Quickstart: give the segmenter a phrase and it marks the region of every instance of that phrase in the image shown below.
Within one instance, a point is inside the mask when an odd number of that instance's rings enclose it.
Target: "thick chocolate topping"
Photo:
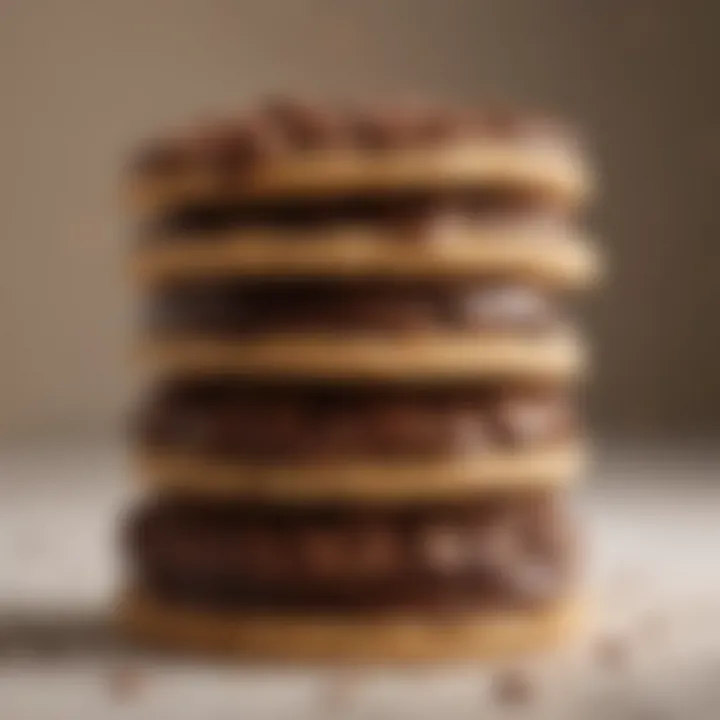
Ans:
[[[322,387],[261,389],[238,384],[218,382],[168,386],[160,390],[145,409],[140,431],[141,444],[149,448],[167,448],[194,454],[271,462],[291,460],[354,457],[428,457],[496,451],[506,448],[533,448],[558,442],[574,434],[574,410],[565,391],[504,388],[386,389]]]
[[[560,321],[548,295],[529,286],[497,283],[475,284],[455,284],[313,281],[269,282],[188,282],[165,288],[150,299],[148,330],[158,333],[189,333],[204,335],[231,334],[243,335],[282,332],[385,333],[409,333],[438,330],[450,331],[531,332],[545,331],[557,326]]]
[[[426,148],[464,140],[510,140],[519,142],[573,144],[574,136],[556,121],[501,109],[481,111],[462,108],[396,107],[351,108],[307,103],[290,99],[273,99],[247,114],[202,123],[187,129],[176,136],[150,142],[135,155],[132,171],[145,177],[165,177],[180,174],[189,167],[205,167],[218,176],[239,176],[264,162],[293,154],[341,149],[354,149],[362,151],[381,151],[402,148]]]
[[[139,584],[176,601],[194,602],[206,606],[288,608],[321,611],[331,609],[394,609],[499,605],[534,605],[550,601],[561,594],[573,573],[576,539],[564,508],[564,500],[546,493],[526,496],[495,498],[460,506],[381,509],[322,508],[302,509],[213,504],[199,505],[178,500],[166,500],[142,509],[129,523],[128,544],[137,564]]]

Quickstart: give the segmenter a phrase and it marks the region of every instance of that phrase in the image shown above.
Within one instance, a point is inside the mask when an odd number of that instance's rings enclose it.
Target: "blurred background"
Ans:
[[[718,273],[720,222],[716,197],[720,172],[720,94],[718,90],[720,4],[715,0],[380,0],[4,0],[0,1],[0,91],[3,103],[3,129],[0,135],[0,441],[11,444],[39,438],[113,434],[127,409],[129,378],[127,352],[132,334],[132,294],[124,276],[124,263],[132,238],[118,205],[118,182],[128,147],[167,125],[250,103],[259,93],[280,92],[360,98],[395,95],[513,103],[552,111],[577,123],[590,139],[601,176],[602,192],[592,222],[612,267],[607,283],[584,307],[597,358],[591,397],[598,432],[608,440],[678,442],[717,439],[720,422],[720,339]]]

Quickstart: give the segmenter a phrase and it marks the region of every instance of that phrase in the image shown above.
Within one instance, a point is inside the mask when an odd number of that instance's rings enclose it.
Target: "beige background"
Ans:
[[[160,124],[245,102],[258,92],[287,89],[358,96],[397,92],[477,99],[500,97],[554,109],[583,123],[594,142],[606,188],[594,221],[614,266],[609,284],[588,305],[586,315],[595,339],[598,370],[592,398],[599,426],[609,435],[669,437],[718,436],[720,393],[720,324],[717,319],[720,229],[716,198],[720,176],[720,100],[715,76],[720,58],[720,5],[714,0],[322,0],[0,0],[0,89],[3,110],[0,143],[0,438],[11,440],[33,433],[82,432],[113,427],[122,415],[129,385],[123,352],[130,335],[133,310],[122,276],[122,259],[130,239],[114,206],[115,184],[125,148]]]

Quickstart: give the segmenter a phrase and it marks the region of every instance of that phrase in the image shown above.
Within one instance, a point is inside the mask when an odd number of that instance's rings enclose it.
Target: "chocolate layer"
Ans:
[[[392,610],[504,606],[532,606],[552,601],[562,594],[573,574],[576,539],[562,500],[548,493],[495,498],[464,505],[386,509],[319,507],[307,509],[218,504],[200,505],[180,500],[164,500],[144,508],[130,522],[127,540],[139,584],[161,597],[206,607],[319,610]]]
[[[149,241],[206,241],[222,237],[232,230],[271,231],[302,239],[305,233],[343,229],[369,228],[382,232],[384,238],[404,242],[430,241],[444,236],[445,230],[479,227],[523,226],[542,230],[552,225],[561,233],[567,226],[569,219],[567,209],[556,206],[539,191],[528,192],[521,189],[487,188],[483,189],[424,192],[401,192],[379,195],[375,194],[312,198],[281,198],[240,202],[217,202],[176,208],[150,221],[143,229],[143,237]]]
[[[460,141],[504,140],[545,145],[549,143],[564,147],[573,146],[576,140],[568,129],[549,119],[502,109],[481,110],[455,107],[406,106],[359,108],[304,103],[294,99],[273,99],[245,114],[197,124],[175,135],[150,142],[135,155],[132,172],[144,177],[171,177],[181,174],[189,168],[204,168],[221,178],[241,176],[263,163],[302,153],[347,149],[369,152],[411,148],[436,147]]]
[[[448,285],[407,283],[312,281],[270,282],[223,281],[178,284],[161,289],[150,300],[148,323],[150,331],[156,333],[189,333],[204,335],[230,334],[237,335],[296,332],[368,333],[443,331],[505,331],[538,332],[550,329],[559,323],[558,314],[547,294],[528,286],[505,284],[462,284]]]
[[[575,411],[567,394],[561,390],[506,387],[478,388],[359,388],[330,386],[279,388],[259,388],[237,383],[219,382],[172,384],[160,389],[148,404],[141,419],[140,440],[149,449],[170,449],[214,457],[283,462],[290,459],[416,457],[492,452],[507,448],[530,448],[550,445],[574,435]]]

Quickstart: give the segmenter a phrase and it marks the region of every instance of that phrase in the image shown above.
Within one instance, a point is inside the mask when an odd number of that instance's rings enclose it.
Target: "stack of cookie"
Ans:
[[[589,191],[588,173],[575,138],[557,124],[531,117],[456,109],[354,110],[276,101],[249,113],[167,136],[142,151],[130,173],[130,196],[144,236],[133,254],[135,275],[146,294],[148,311],[141,352],[155,382],[139,420],[140,472],[152,496],[132,516],[126,536],[133,577],[122,615],[132,633],[181,648],[275,658],[427,659],[488,657],[546,646],[566,634],[578,620],[576,532],[568,505],[568,488],[583,464],[583,446],[573,394],[583,363],[582,347],[558,304],[558,295],[590,281],[596,260],[575,219]]]

